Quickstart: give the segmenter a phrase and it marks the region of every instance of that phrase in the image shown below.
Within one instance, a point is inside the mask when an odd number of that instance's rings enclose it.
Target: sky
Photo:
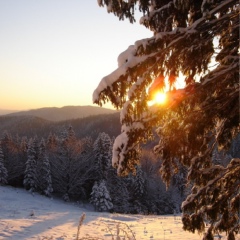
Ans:
[[[80,1],[82,0],[20,0],[0,0],[0,109],[17,110],[25,110],[46,107],[56,107],[84,105],[93,105],[92,100],[92,94],[103,77],[109,74],[117,68],[117,58],[119,54],[125,50],[137,40],[145,38],[152,37],[152,33],[143,26],[139,24],[138,19],[135,24],[130,24],[128,20],[120,21],[112,14],[108,14],[106,8],[100,8],[96,0]],[[107,105],[104,107],[111,107],[111,105]]]

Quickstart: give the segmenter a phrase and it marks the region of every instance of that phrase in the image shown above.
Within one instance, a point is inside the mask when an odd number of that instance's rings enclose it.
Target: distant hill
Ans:
[[[17,135],[21,137],[25,136],[29,138],[32,137],[37,136],[40,138],[47,138],[50,132],[59,136],[63,131],[69,127],[69,125],[72,125],[77,137],[81,139],[88,136],[94,139],[97,137],[100,132],[105,132],[112,137],[116,137],[120,132],[121,128],[119,116],[119,112],[115,112],[117,113],[95,115],[83,118],[73,119],[61,121],[51,121],[41,118],[33,116],[11,116],[7,115],[3,116],[0,116],[0,140],[6,130],[9,133],[13,136]]]
[[[42,129],[46,129],[48,131],[51,126],[54,122],[43,119],[38,117],[32,116],[13,116],[3,115],[5,116],[0,116],[0,131],[1,135],[6,131],[14,135],[27,136],[31,137],[38,134]]]
[[[4,115],[9,114],[14,112],[18,112],[14,110],[0,109],[0,115]]]
[[[46,120],[53,121],[63,121],[71,119],[85,118],[85,117],[98,115],[103,114],[107,114],[116,113],[116,110],[92,106],[66,106],[61,108],[53,107],[43,108],[17,112],[8,114],[4,116],[32,116],[41,118]]]

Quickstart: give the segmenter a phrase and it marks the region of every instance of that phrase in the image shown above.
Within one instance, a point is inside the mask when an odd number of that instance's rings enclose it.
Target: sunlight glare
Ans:
[[[157,92],[155,96],[154,101],[158,104],[164,104],[166,101],[166,93],[162,92]]]

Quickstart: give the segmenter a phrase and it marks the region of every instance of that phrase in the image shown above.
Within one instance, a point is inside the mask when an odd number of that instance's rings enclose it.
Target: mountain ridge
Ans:
[[[29,115],[17,116],[0,116],[0,138],[4,135],[5,131],[15,137],[28,137],[28,138],[36,136],[47,139],[50,133],[58,135],[65,131],[71,124],[77,137],[81,139],[82,138],[89,136],[93,139],[96,139],[99,133],[102,132],[108,133],[110,137],[116,137],[121,132],[121,128],[119,118],[119,112],[115,112],[117,113],[103,114],[93,116],[89,116],[84,118],[72,119],[61,121],[51,121],[41,118],[34,116]]]
[[[3,109],[2,109],[0,109],[0,116],[9,114],[14,113],[19,111],[17,110]]]
[[[33,116],[41,118],[46,120],[55,122],[59,121],[63,121],[72,119],[83,118],[90,116],[115,113],[117,112],[116,110],[94,106],[87,105],[85,106],[64,106],[60,108],[56,107],[45,107],[41,108],[15,112],[7,114],[0,116]]]

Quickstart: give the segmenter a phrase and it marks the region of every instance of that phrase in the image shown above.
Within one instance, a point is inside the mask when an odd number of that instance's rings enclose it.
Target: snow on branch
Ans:
[[[186,117],[187,121],[193,121],[200,112],[206,111],[214,120],[221,114],[228,104],[235,104],[236,93],[236,75],[239,65],[235,44],[239,23],[236,7],[237,0],[225,0],[217,3],[213,1],[207,5],[205,0],[200,6],[194,5],[198,14],[192,22],[187,14],[192,10],[188,4],[181,6],[180,1],[170,1],[166,6],[149,5],[150,14],[141,18],[141,23],[151,22],[154,35],[150,38],[143,39],[136,42],[119,55],[117,69],[102,79],[93,94],[93,102],[100,105],[104,102],[111,101],[114,106],[121,109],[120,119],[122,126],[122,134],[116,138],[113,155],[113,165],[120,168],[118,172],[121,172],[128,156],[132,157],[135,153],[127,154],[142,140],[146,140],[146,133],[159,124],[164,107],[158,107],[155,112],[148,104],[152,87],[156,79],[163,78],[163,88],[168,78],[169,85],[175,82],[181,72],[184,76],[186,85],[185,90],[174,92],[182,96],[177,99],[171,98],[166,109],[170,111],[174,109],[179,114],[177,107],[182,103],[187,105],[183,111],[188,113]],[[167,30],[160,26],[175,10],[180,14],[185,10],[185,23],[179,25],[175,18],[170,19],[171,28]],[[218,68],[212,69],[208,68],[214,56],[218,64]],[[218,38],[217,44],[220,51],[215,54],[215,39]],[[186,111],[193,106],[194,112]],[[160,16],[163,12],[170,15]],[[181,119],[184,125],[186,123],[185,119]],[[173,95],[174,91],[171,87],[170,91]],[[192,91],[188,92],[188,89],[192,87]],[[225,96],[230,96],[228,101]],[[171,13],[171,8],[175,9]]]

